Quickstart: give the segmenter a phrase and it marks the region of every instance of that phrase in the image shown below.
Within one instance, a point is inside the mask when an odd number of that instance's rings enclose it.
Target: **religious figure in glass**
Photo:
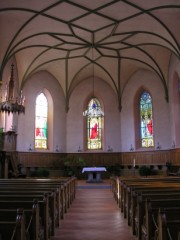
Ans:
[[[97,139],[98,137],[98,119],[97,118],[94,118],[90,119],[90,131],[91,131],[90,135],[90,139]]]

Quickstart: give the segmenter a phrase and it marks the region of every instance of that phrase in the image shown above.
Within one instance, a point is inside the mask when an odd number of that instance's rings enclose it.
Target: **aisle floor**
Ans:
[[[84,181],[78,181],[77,186],[76,198],[73,202],[64,218],[61,223],[61,226],[56,231],[56,235],[50,239],[52,240],[121,240],[137,240],[137,238],[132,235],[131,227],[128,228],[127,221],[123,216],[119,209],[117,204],[114,200],[109,181],[105,180],[103,183],[95,184],[96,183],[91,184]]]

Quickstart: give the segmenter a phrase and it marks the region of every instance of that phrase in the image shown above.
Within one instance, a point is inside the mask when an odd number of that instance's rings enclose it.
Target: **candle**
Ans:
[[[8,86],[6,82],[5,89],[5,100],[7,100],[8,96]]]
[[[133,159],[133,166],[135,169],[136,162],[135,164],[135,159]]]

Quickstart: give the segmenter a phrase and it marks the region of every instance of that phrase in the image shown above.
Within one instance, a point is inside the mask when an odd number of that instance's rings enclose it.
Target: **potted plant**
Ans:
[[[83,158],[74,156],[70,157],[71,156],[68,156],[63,159],[63,160],[65,175],[68,176],[74,176],[78,177],[83,166],[85,166],[85,162]]]
[[[40,168],[37,168],[34,172],[32,176],[37,177],[42,177],[40,178],[45,177],[49,177],[50,172],[49,171],[47,168],[43,167],[38,167]]]
[[[151,175],[151,171],[150,167],[146,166],[141,166],[139,169],[139,175],[141,176],[145,176],[148,177],[146,176]]]
[[[169,175],[172,170],[172,163],[169,161],[167,161],[166,164],[166,174]]]
[[[172,163],[168,161],[166,163],[167,170],[170,171],[172,167]]]
[[[2,150],[4,146],[4,135],[3,128],[0,128],[0,150]]]

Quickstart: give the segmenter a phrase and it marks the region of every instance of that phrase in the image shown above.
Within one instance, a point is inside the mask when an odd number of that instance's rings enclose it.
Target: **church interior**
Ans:
[[[57,185],[59,181],[67,186],[61,194],[66,197],[58,206],[63,205],[58,217],[63,220],[63,216],[75,198],[75,181],[88,182],[97,187],[106,180],[111,188],[114,198],[121,212],[128,221],[128,226],[132,226],[132,231],[128,239],[148,240],[152,239],[163,240],[170,239],[175,240],[180,239],[180,219],[177,220],[177,229],[172,231],[177,233],[174,238],[168,238],[167,233],[158,231],[157,238],[154,230],[147,226],[145,231],[140,216],[137,223],[133,211],[133,199],[140,194],[146,212],[147,200],[141,191],[149,187],[155,196],[153,187],[158,189],[166,200],[170,197],[167,193],[171,192],[171,205],[178,207],[174,211],[178,212],[180,164],[180,2],[176,0],[153,0],[149,1],[137,0],[48,0],[44,1],[30,0],[0,0],[0,7],[0,170],[0,187],[5,191],[5,185],[9,189],[19,186],[23,183],[35,185],[39,177],[50,191],[50,184]],[[43,224],[43,234],[33,230],[30,239],[35,239],[68,240],[68,237],[60,238],[53,237],[55,228],[59,223],[52,213],[52,225],[50,231],[45,220]],[[159,228],[162,223],[162,209],[157,214]],[[0,201],[4,199],[7,193],[1,192]],[[133,192],[136,187],[142,188],[140,193]],[[0,227],[0,239],[4,240],[2,232]],[[97,240],[109,240],[103,237]],[[18,240],[23,239],[22,233]],[[49,179],[49,184],[43,178]],[[20,188],[17,194],[21,195]],[[79,186],[80,191],[84,188]],[[2,220],[0,216],[0,225]]]

